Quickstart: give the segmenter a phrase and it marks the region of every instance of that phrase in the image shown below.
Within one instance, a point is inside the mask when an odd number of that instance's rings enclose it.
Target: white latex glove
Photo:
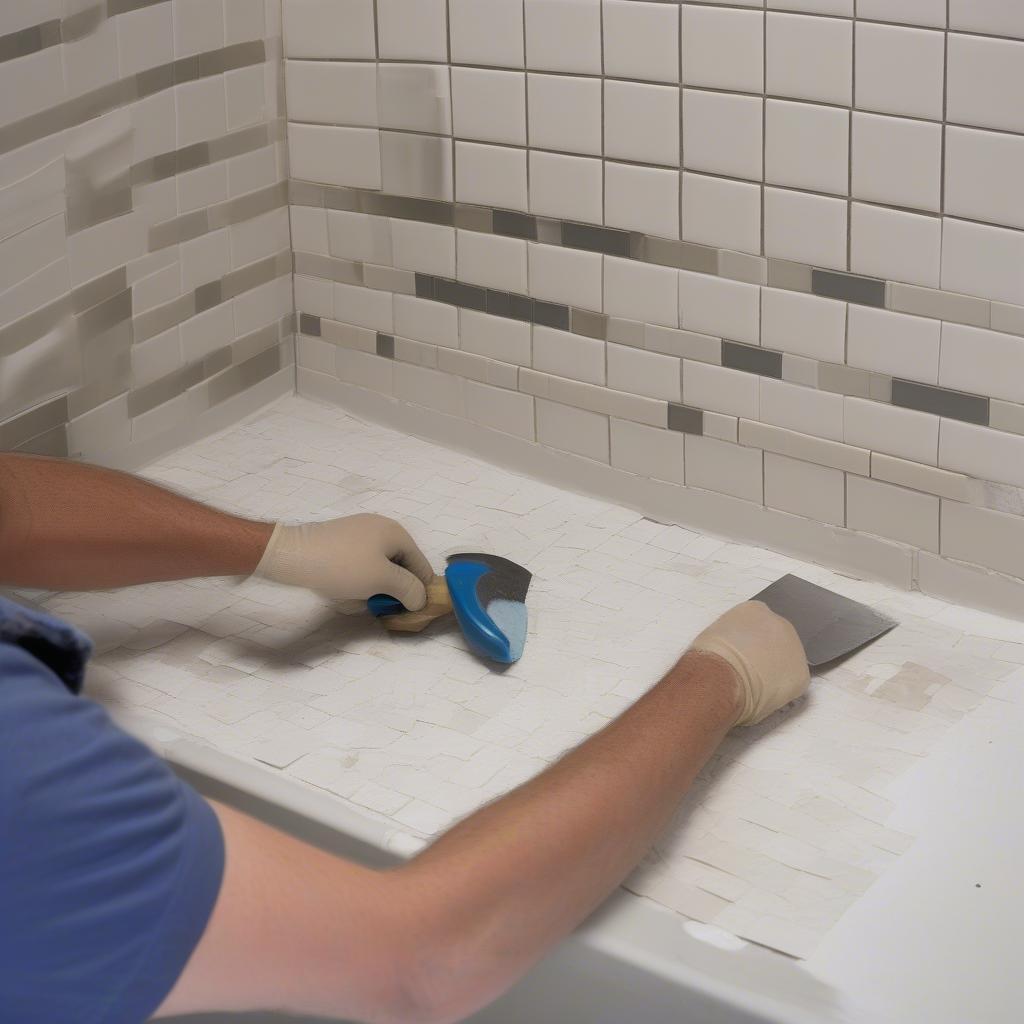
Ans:
[[[323,522],[292,526],[277,524],[255,574],[280,583],[304,587],[337,601],[364,600],[381,593],[395,597],[409,610],[420,610],[426,603],[425,584],[435,577],[432,567],[406,530],[396,521],[380,515],[359,514]]]
[[[810,674],[803,646],[791,623],[773,612],[761,601],[748,601],[729,610],[698,636],[690,647],[692,651],[716,655],[728,663],[737,677],[740,693],[740,713],[736,725],[754,725],[805,692],[809,684]]]

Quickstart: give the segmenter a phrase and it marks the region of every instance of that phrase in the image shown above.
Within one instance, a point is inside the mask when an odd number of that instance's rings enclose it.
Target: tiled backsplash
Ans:
[[[543,465],[686,523],[693,520],[936,591],[1024,609],[1024,591],[1003,577],[1024,578],[1024,20],[1007,0],[859,0],[817,0],[734,0],[733,4],[584,0],[283,0],[301,389],[535,469]]]
[[[279,0],[6,0],[0,7],[0,448],[123,461],[186,439],[191,427],[231,414],[233,396],[254,387],[263,400],[293,388],[293,316]]]

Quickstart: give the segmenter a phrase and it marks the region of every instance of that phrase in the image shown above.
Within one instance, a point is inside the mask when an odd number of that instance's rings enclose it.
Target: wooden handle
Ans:
[[[443,576],[436,576],[427,586],[427,602],[423,609],[416,611],[408,611],[395,615],[383,616],[380,620],[388,631],[416,633],[426,628],[430,623],[452,611],[452,602],[446,581]]]

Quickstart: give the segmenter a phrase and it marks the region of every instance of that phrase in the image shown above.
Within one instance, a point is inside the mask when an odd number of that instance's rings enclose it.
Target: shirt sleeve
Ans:
[[[8,616],[6,633],[0,628],[0,988],[4,1019],[26,1024],[74,1021],[78,1024],[138,1024],[151,1016],[174,986],[201,937],[219,894],[224,864],[223,836],[211,807],[150,750],[117,727],[100,706],[71,692],[81,681],[75,670],[76,656],[48,627],[15,634]],[[56,671],[43,662],[55,658]]]

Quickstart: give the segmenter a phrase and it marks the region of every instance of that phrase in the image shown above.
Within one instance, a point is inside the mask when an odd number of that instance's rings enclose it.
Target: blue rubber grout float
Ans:
[[[428,588],[428,604],[421,612],[410,612],[393,596],[381,594],[369,598],[368,609],[392,631],[418,632],[435,619],[452,610],[470,648],[481,657],[503,664],[515,663],[523,654],[527,632],[527,611],[525,599],[533,575],[520,565],[499,556],[480,553],[450,555],[443,579],[438,577]]]

